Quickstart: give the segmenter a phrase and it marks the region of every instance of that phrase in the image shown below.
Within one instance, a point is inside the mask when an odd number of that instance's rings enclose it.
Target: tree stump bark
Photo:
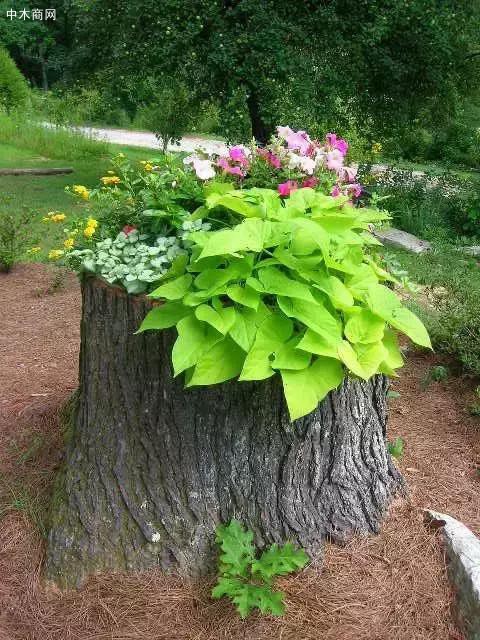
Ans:
[[[213,570],[215,563],[215,526],[234,517],[253,530],[258,546],[291,540],[317,559],[326,536],[341,543],[357,532],[377,532],[391,497],[403,483],[386,448],[386,378],[380,375],[365,383],[348,379],[307,416],[290,424],[279,377],[256,383],[230,382],[210,387],[183,388],[183,380],[173,378],[170,357],[175,332],[149,332],[133,335],[153,303],[143,296],[131,296],[92,277],[82,283],[83,306],[79,392],[70,418],[65,466],[56,481],[46,563],[46,577],[63,586],[78,586],[89,573],[116,570],[142,570],[156,565],[193,577]]]

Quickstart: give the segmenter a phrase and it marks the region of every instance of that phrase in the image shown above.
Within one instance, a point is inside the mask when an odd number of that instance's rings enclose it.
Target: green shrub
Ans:
[[[23,258],[27,250],[27,243],[32,241],[31,237],[31,224],[33,217],[33,212],[24,210],[14,215],[10,213],[0,210],[0,272],[9,272],[13,266]]]
[[[6,50],[0,47],[0,106],[4,108],[8,113],[14,110],[22,109],[27,106],[29,95],[29,89],[25,79]]]
[[[376,183],[366,188],[382,197],[386,197],[381,204],[392,216],[394,226],[427,239],[447,238],[458,235],[473,236],[479,235],[480,209],[480,187],[471,179],[461,178],[449,172],[439,176],[428,175],[420,176],[409,170],[390,170],[378,177]]]
[[[189,127],[194,111],[190,93],[185,85],[172,79],[168,78],[159,82],[155,102],[141,108],[138,114],[138,120],[141,125],[154,133],[162,145],[163,151],[167,151],[168,144],[178,142]]]
[[[32,91],[32,115],[55,125],[70,125],[101,124],[127,127],[131,125],[131,120],[115,99],[106,92],[96,87],[77,87],[73,89],[58,89],[54,91]]]

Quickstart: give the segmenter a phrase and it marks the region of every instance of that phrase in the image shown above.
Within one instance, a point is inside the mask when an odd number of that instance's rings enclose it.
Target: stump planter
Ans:
[[[182,377],[173,378],[170,354],[176,331],[135,333],[152,304],[145,296],[132,296],[91,276],[82,282],[83,308],[81,338],[79,390],[69,418],[66,460],[55,487],[46,564],[46,577],[63,586],[77,586],[92,572],[122,570],[140,570],[157,566],[191,576],[207,573],[215,568],[215,528],[235,517],[254,532],[257,545],[291,541],[304,548],[312,558],[320,557],[325,537],[341,542],[357,532],[376,533],[393,494],[402,481],[386,449],[386,378],[378,375],[366,383],[346,378],[341,387],[330,393],[312,414],[290,423],[279,376],[260,382],[230,382],[208,387],[184,388]]]

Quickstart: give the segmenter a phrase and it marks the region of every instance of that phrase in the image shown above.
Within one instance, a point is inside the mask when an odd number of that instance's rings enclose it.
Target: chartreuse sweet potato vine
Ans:
[[[176,326],[178,337],[171,352],[175,376],[185,372],[187,386],[216,384],[237,377],[241,381],[264,380],[279,372],[292,421],[307,414],[332,390],[339,386],[346,373],[365,380],[377,373],[393,374],[403,364],[394,329],[399,330],[419,345],[430,347],[430,340],[422,323],[384,283],[395,279],[377,265],[366,249],[377,242],[369,232],[369,224],[386,219],[386,214],[374,209],[352,207],[344,196],[331,197],[309,188],[299,189],[283,200],[274,190],[258,188],[234,190],[231,184],[213,183],[204,204],[191,215],[192,220],[208,218],[225,221],[224,229],[191,233],[189,239],[193,244],[190,256],[172,269],[171,277],[149,295],[153,298],[166,301],[150,310],[139,330],[160,329]]]

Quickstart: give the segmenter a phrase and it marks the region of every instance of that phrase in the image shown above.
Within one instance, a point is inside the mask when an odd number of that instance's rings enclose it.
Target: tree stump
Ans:
[[[258,546],[290,540],[304,548],[314,559],[320,557],[325,537],[341,543],[357,532],[377,532],[392,495],[403,484],[386,448],[386,377],[378,376],[365,383],[348,379],[307,416],[290,424],[279,376],[260,382],[229,382],[214,386],[184,389],[181,378],[174,379],[170,360],[175,331],[135,333],[153,303],[144,296],[132,296],[95,278],[87,277],[82,284],[83,305],[79,391],[70,416],[65,466],[56,481],[46,563],[46,577],[63,586],[78,586],[88,574],[101,571],[140,570],[156,566],[193,576],[211,572],[215,565],[215,528],[235,517],[254,532]]]

